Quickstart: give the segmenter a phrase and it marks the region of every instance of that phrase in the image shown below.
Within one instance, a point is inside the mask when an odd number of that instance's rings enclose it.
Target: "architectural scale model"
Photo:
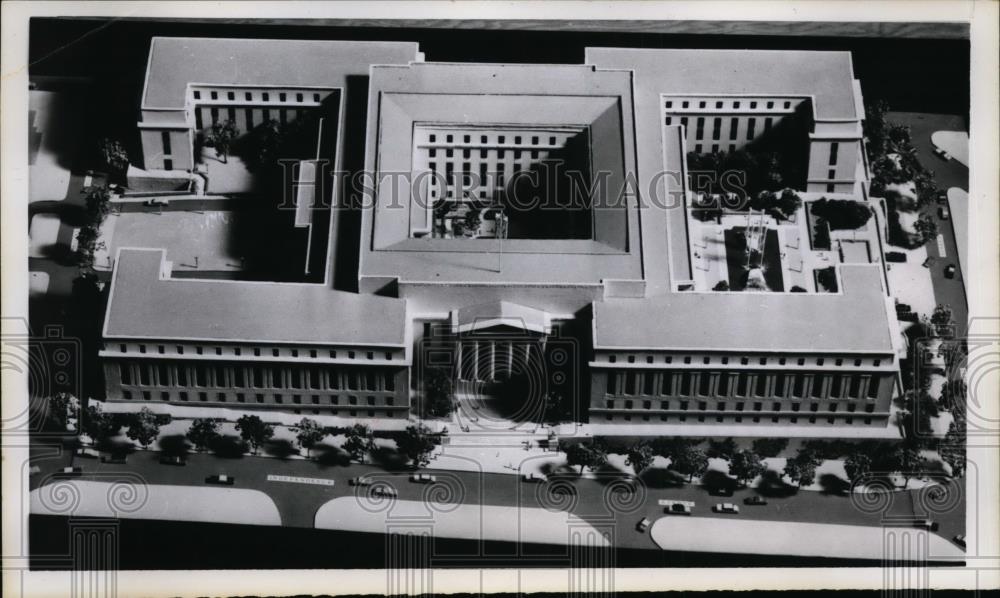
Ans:
[[[861,93],[848,52],[588,49],[584,65],[429,63],[412,43],[154,38],[141,107],[142,177],[195,180],[196,196],[172,196],[175,203],[215,193],[216,176],[200,159],[198,132],[226,120],[245,133],[266,122],[313,118],[317,156],[290,164],[293,226],[312,229],[302,251],[325,251],[325,274],[320,282],[220,280],[177,275],[166,247],[120,247],[115,257],[102,349],[108,406],[129,404],[242,411],[258,410],[364,419],[375,427],[409,417],[430,369],[441,367],[455,374],[457,395],[490,393],[514,377],[529,380],[511,419],[529,420],[551,391],[573,395],[575,418],[597,431],[628,423],[635,434],[705,436],[754,426],[760,435],[899,438],[890,425],[890,405],[899,390],[900,337],[884,270],[885,208],[869,197]],[[748,194],[702,192],[689,155],[735,153],[767,145],[774,134],[802,160],[798,205],[790,215],[723,204]],[[874,215],[859,231],[831,230],[820,240],[810,208],[819,198],[857,201]],[[352,168],[371,177],[359,191],[330,174]],[[346,239],[358,249],[341,256]],[[362,136],[356,118],[367,113]]]

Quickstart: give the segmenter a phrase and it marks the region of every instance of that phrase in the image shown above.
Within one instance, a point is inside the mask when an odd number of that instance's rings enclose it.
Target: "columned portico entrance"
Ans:
[[[452,312],[452,329],[455,335],[456,393],[460,414],[472,420],[523,421],[535,418],[544,398],[544,358],[545,342],[550,323],[547,312],[503,301],[465,308]]]

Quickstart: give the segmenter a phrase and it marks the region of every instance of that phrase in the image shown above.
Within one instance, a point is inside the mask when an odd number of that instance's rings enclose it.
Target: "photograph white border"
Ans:
[[[969,23],[971,36],[970,205],[971,264],[966,278],[970,313],[997,318],[998,295],[998,94],[998,2],[985,1],[773,2],[392,2],[5,2],[2,7],[2,151],[0,155],[2,191],[2,315],[6,318],[27,317],[27,182],[28,19],[33,16],[103,16],[150,19],[186,16],[201,18],[344,19],[471,19],[479,22],[499,19],[586,20],[717,20],[721,15],[730,21],[936,22]],[[388,573],[382,570],[298,570],[291,574],[283,570],[242,571],[121,571],[116,574],[116,593],[121,596],[260,595],[386,593]],[[741,589],[884,589],[887,577],[880,567],[849,569],[802,568],[616,569],[613,577],[614,591]],[[3,445],[3,589],[6,596],[66,596],[71,573],[27,571],[24,501],[26,447]],[[978,513],[978,545],[983,556],[969,559],[967,567],[931,569],[927,583],[932,587],[982,589],[1000,586],[1000,531],[995,490],[998,486],[996,446],[969,449],[968,457],[979,465],[978,495],[970,495],[966,511]],[[433,589],[436,593],[567,591],[571,579],[566,570],[504,569],[500,570],[434,570]],[[26,378],[3,370],[2,411],[4,421],[27,408]],[[998,406],[996,402],[980,406],[993,421],[998,420]],[[999,334],[995,319],[984,323],[994,328],[975,332]],[[985,396],[1000,396],[997,388]]]

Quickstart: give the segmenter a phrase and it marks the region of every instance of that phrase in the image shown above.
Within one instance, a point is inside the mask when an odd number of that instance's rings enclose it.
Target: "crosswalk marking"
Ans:
[[[947,257],[946,252],[945,241],[943,235],[939,234],[937,237],[937,246],[940,258],[944,258]]]

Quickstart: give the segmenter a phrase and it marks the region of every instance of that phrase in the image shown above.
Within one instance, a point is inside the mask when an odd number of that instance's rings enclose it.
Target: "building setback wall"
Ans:
[[[189,171],[194,168],[192,148],[193,144],[192,132],[190,128],[171,125],[160,126],[156,125],[150,126],[143,125],[140,129],[140,134],[143,150],[144,168],[148,170],[166,170]]]

